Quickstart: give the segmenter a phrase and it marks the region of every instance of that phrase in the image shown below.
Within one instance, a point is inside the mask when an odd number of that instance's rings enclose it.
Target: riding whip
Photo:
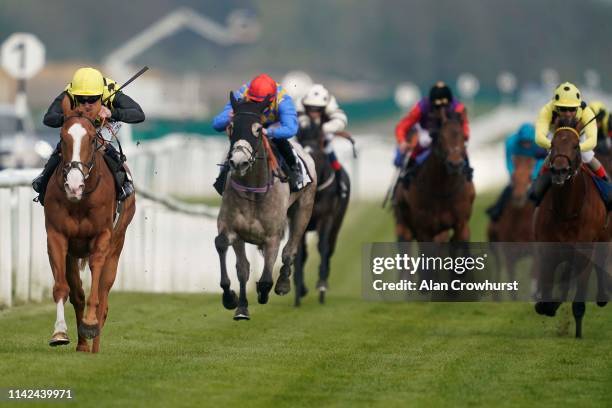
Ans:
[[[145,66],[135,74],[122,85],[118,88],[116,89],[108,96],[103,100],[103,104],[104,104],[116,93],[124,88],[144,73],[150,68],[147,66]]]

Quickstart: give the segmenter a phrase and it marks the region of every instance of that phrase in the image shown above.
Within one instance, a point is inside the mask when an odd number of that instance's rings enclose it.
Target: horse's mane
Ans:
[[[261,136],[263,139],[263,145],[266,151],[268,163],[269,167],[271,171],[274,171],[279,167],[278,162],[275,155],[274,154],[272,149],[268,138],[262,134]]]

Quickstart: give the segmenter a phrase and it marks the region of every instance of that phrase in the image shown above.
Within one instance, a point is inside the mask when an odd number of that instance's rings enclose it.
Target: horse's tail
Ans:
[[[85,269],[88,264],[88,258],[82,258],[78,260],[78,267],[80,272],[82,273]]]

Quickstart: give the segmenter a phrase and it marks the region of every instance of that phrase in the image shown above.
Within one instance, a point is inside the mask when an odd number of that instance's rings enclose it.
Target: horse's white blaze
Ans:
[[[80,156],[82,140],[87,133],[86,129],[79,123],[75,123],[69,128],[67,132],[73,139],[73,144],[72,161],[82,162]],[[80,186],[84,184],[84,178],[82,172],[77,169],[71,169],[67,175],[66,181],[70,190],[77,191]]]
[[[67,326],[65,321],[64,312],[64,304],[63,300],[60,300],[57,304],[57,312],[55,325],[54,329],[54,333],[62,332],[67,333]]]

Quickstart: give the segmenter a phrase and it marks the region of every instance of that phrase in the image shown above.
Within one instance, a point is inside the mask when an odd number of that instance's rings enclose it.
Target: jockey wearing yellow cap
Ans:
[[[64,113],[62,107],[62,101],[68,96],[73,108],[78,105],[87,111],[99,111],[96,123],[102,125],[102,121],[132,123],[138,123],[144,121],[145,115],[138,103],[117,89],[115,81],[105,77],[96,69],[89,67],[77,69],[72,79],[63,92],[55,98],[44,117],[43,122],[47,127],[58,128],[64,124]],[[135,191],[131,179],[123,165],[125,158],[117,152],[111,144],[107,143],[105,147],[105,160],[114,175],[118,194],[117,198],[120,202]],[[60,152],[60,145],[59,143],[46,164],[42,173],[32,183],[33,189],[40,194],[37,199],[44,206],[44,197],[47,184],[51,176],[61,161]]]
[[[541,108],[536,124],[536,144],[550,151],[552,137],[551,128],[557,118],[576,119],[584,126],[583,131],[584,135],[580,137],[580,148],[582,161],[587,164],[597,176],[604,180],[610,181],[602,165],[596,158],[593,150],[597,143],[597,126],[594,113],[582,99],[579,89],[568,81],[556,87],[552,100]],[[534,184],[530,197],[538,206],[553,181],[548,168],[549,158],[547,157],[538,178]]]

